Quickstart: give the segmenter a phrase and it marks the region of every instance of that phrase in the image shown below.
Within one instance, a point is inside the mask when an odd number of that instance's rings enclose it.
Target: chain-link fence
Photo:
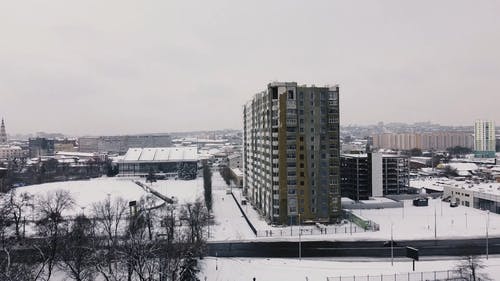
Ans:
[[[449,270],[451,271],[443,271],[421,272],[411,272],[398,274],[386,275],[383,274],[379,275],[349,276],[327,277],[327,281],[432,281],[462,281],[471,280],[469,276],[463,275],[457,271]],[[480,278],[475,280],[481,280]]]

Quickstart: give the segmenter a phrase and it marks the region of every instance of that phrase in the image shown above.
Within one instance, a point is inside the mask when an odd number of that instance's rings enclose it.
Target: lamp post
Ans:
[[[434,207],[434,234],[436,240],[437,238],[437,218],[436,209],[436,205],[434,205],[435,209]]]
[[[393,244],[393,222],[391,222],[391,238],[390,242],[391,250],[391,266],[393,266],[394,253],[393,246],[394,242]]]
[[[489,242],[488,244],[489,236],[489,215],[490,211],[488,209],[487,213],[486,228],[486,257],[487,261],[489,257]]]
[[[404,220],[405,216],[405,210],[404,212],[405,206],[405,202],[406,201],[402,200],[403,205],[402,206],[402,217]]]
[[[467,212],[465,212],[465,219],[466,229],[468,229],[468,223],[467,216]]]
[[[301,218],[300,211],[298,215],[299,221],[299,262],[301,259]]]

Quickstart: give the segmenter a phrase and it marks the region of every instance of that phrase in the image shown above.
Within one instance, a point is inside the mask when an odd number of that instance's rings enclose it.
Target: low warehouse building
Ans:
[[[118,160],[119,172],[119,176],[146,176],[151,172],[155,173],[157,177],[163,177],[185,179],[192,179],[196,178],[198,167],[198,154],[197,147],[164,147],[162,148],[130,148],[122,159]]]

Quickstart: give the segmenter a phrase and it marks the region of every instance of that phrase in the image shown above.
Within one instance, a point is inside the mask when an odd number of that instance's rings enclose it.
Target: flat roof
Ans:
[[[147,162],[174,162],[187,161],[191,162],[198,161],[199,158],[198,155],[197,147],[160,147],[158,148],[130,148],[125,155],[122,160],[119,160],[119,162],[124,163]]]

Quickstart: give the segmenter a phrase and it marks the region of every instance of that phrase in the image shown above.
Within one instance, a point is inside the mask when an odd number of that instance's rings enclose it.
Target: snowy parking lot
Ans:
[[[448,202],[443,202],[439,199],[429,200],[429,206],[423,207],[417,207],[413,206],[411,201],[405,201],[404,208],[361,210],[355,210],[354,213],[366,218],[374,221],[380,225],[380,231],[376,232],[368,236],[375,238],[390,238],[391,224],[393,228],[394,239],[398,240],[413,239],[433,239],[436,235],[438,239],[450,238],[479,237],[485,237],[487,221],[489,216],[489,236],[500,236],[500,215],[492,213],[489,214],[485,211],[464,206],[450,207]],[[360,233],[359,237],[366,237],[367,233]]]

